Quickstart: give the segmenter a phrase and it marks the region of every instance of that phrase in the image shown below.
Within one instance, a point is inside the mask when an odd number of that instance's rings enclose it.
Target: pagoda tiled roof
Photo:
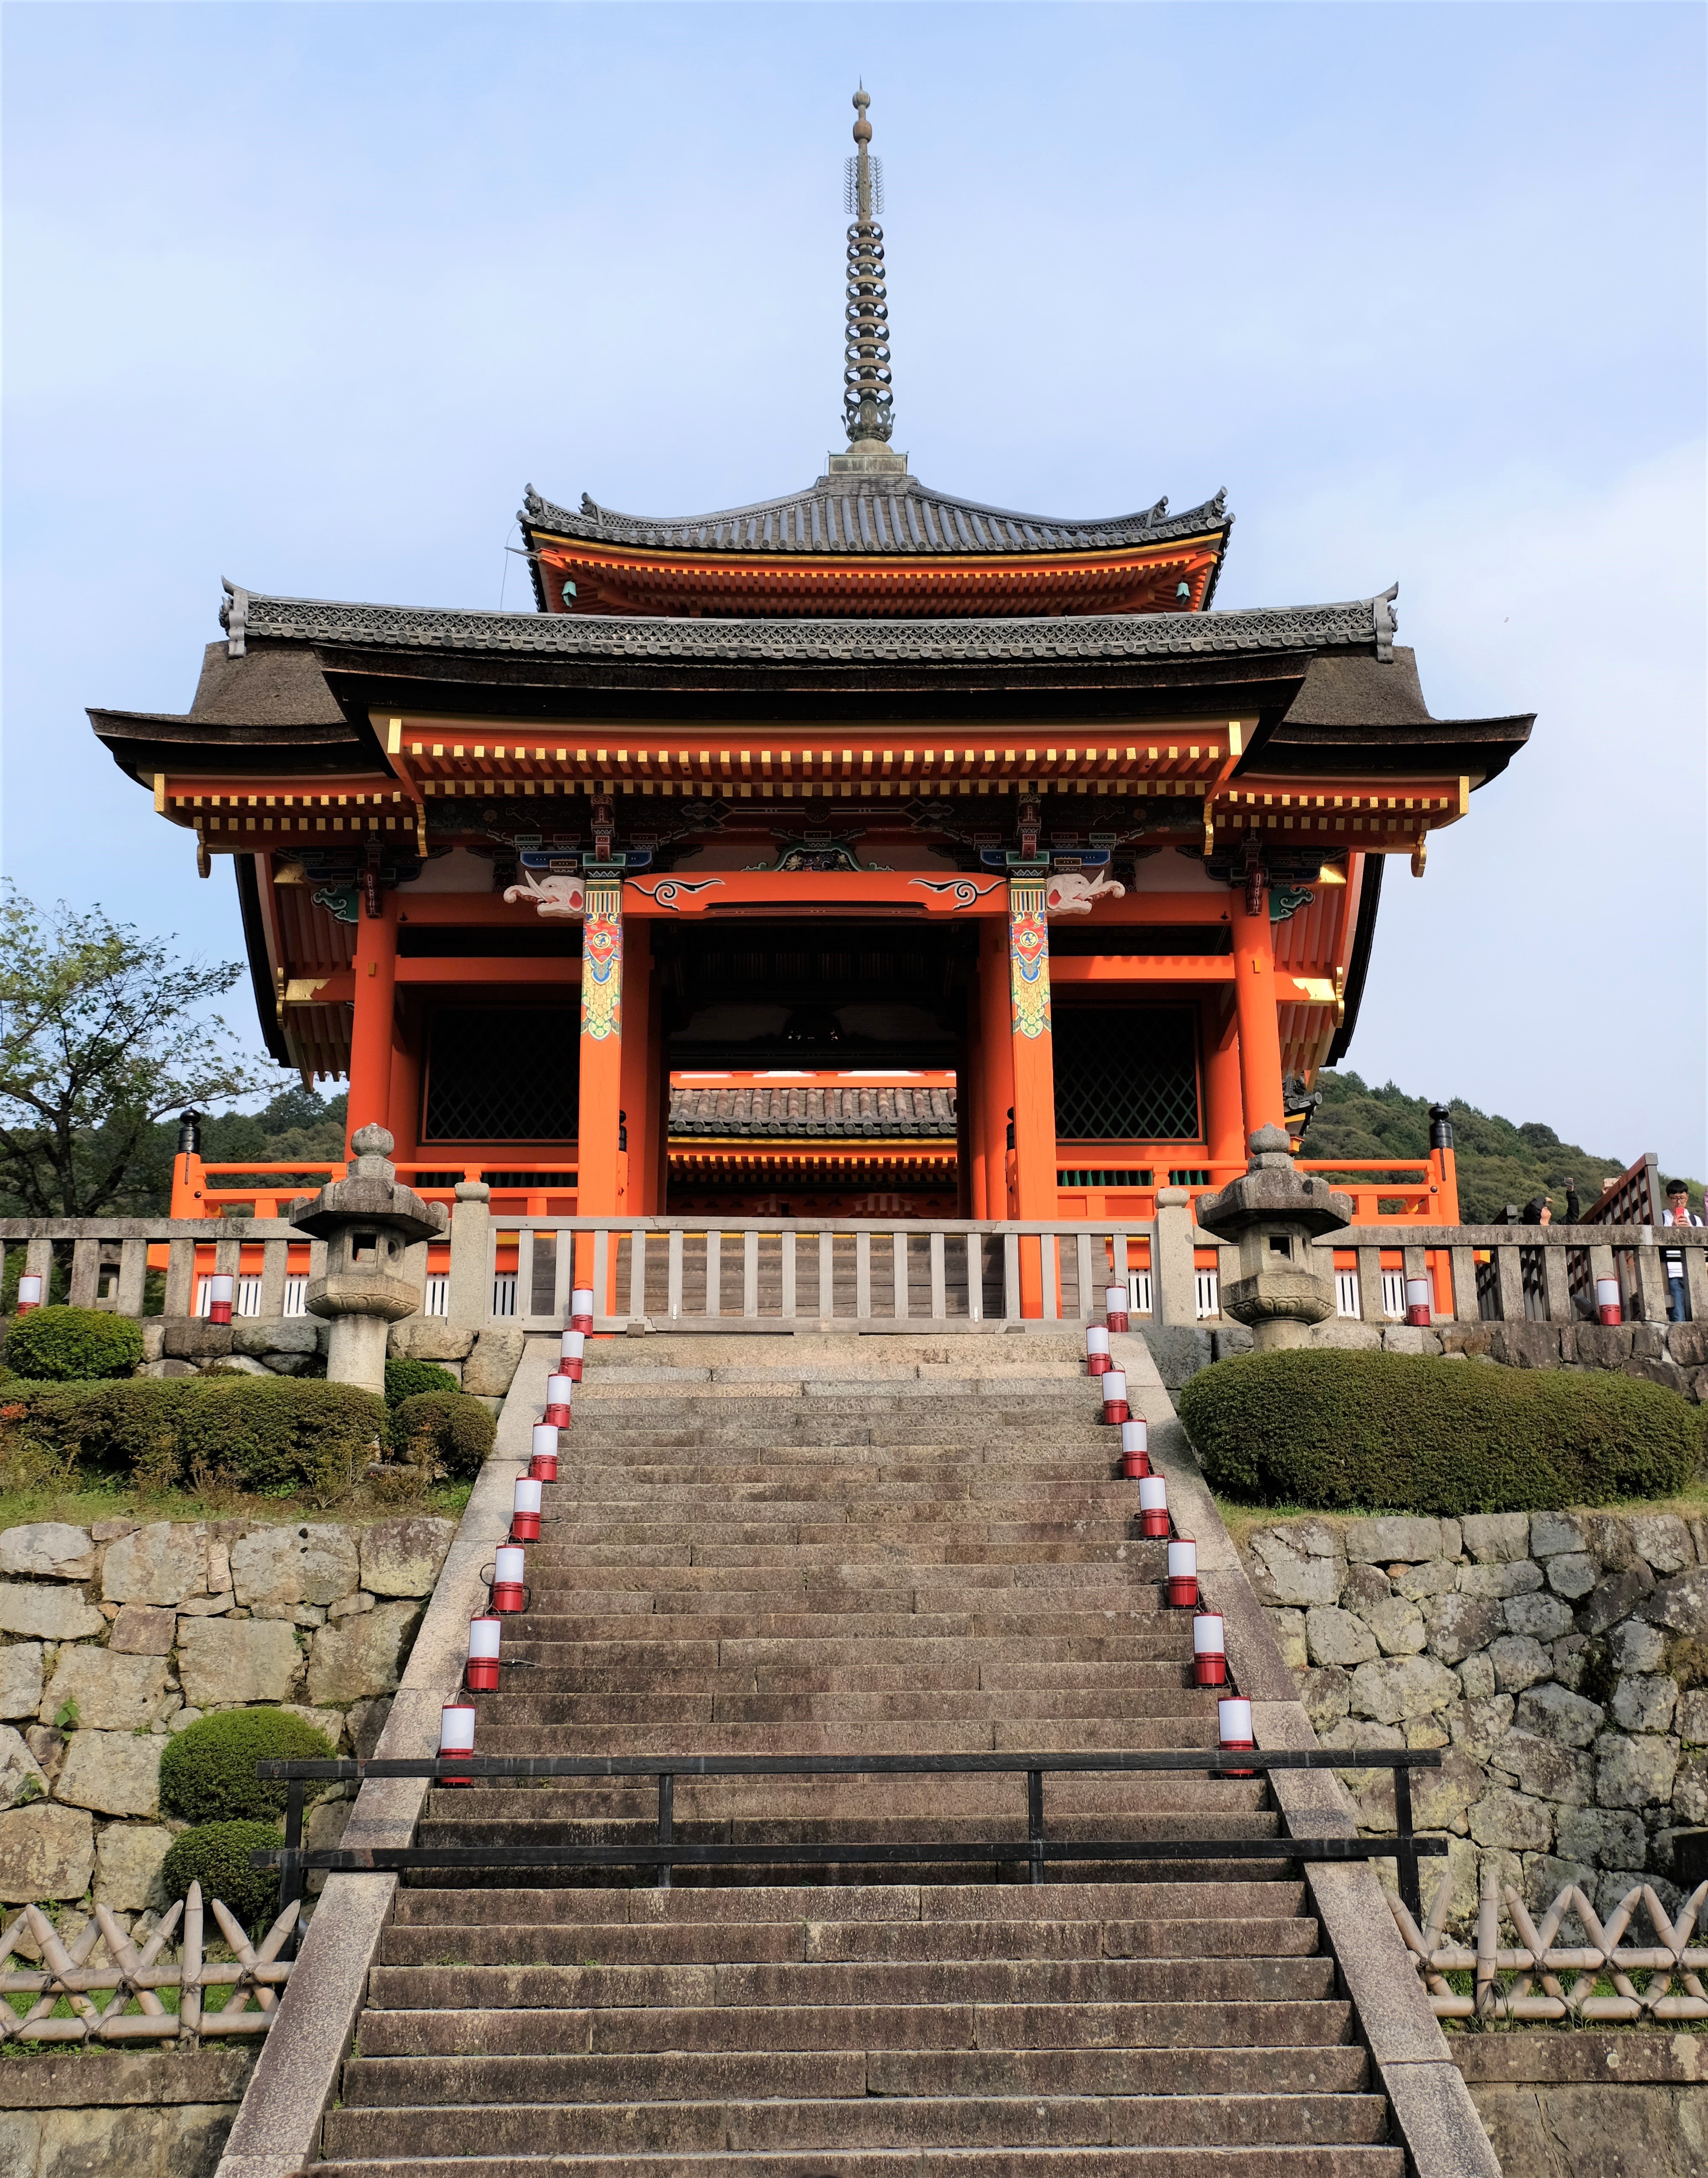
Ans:
[[[1144,512],[1091,519],[1047,517],[987,506],[932,489],[909,476],[821,477],[805,490],[743,506],[687,517],[656,518],[628,515],[602,506],[586,495],[575,512],[545,500],[530,486],[517,519],[525,531],[634,547],[687,552],[914,555],[1007,555],[1098,551],[1163,543],[1231,527],[1224,490],[1195,507],[1170,516],[1165,497]]]
[[[1064,659],[1084,661],[1361,650],[1384,659],[1392,656],[1394,622],[1391,592],[1360,600],[1307,606],[1149,614],[977,620],[662,618],[501,612],[360,604],[241,593],[248,638],[431,654],[527,654],[597,661],[707,660],[739,664],[919,665]]]
[[[672,1088],[668,1131],[673,1137],[824,1139],[954,1138],[958,1129],[953,1089],[909,1086],[744,1086],[724,1088]]]

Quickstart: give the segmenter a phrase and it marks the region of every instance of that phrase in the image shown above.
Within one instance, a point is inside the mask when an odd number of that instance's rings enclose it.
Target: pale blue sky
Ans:
[[[841,6],[15,4],[5,7],[5,868],[36,897],[87,900],[234,958],[241,946],[229,870],[199,884],[191,851],[97,751],[80,707],[185,708],[223,572],[258,590],[423,604],[498,605],[522,485],[657,514],[696,512],[799,486],[838,438],[843,160],[862,71],[886,174],[899,444],[931,484],[1030,512],[1100,514],[1229,489],[1237,522],[1219,603],[1233,605],[1365,596],[1399,577],[1400,626],[1438,714],[1538,710],[1532,746],[1432,851],[1427,878],[1392,869],[1352,1067],[1555,1127],[1593,1148],[1704,1171],[1704,13],[1698,6]]]

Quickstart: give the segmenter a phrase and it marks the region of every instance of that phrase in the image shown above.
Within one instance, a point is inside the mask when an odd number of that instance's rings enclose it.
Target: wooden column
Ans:
[[[378,915],[370,914],[364,900],[357,923],[347,1141],[363,1125],[389,1124],[396,952],[396,894],[380,893]]]
[[[651,1198],[653,1170],[654,1074],[651,1042],[651,952],[649,924],[641,920],[629,928],[624,949],[623,974],[626,988],[623,994],[629,1032],[622,1038],[620,1110],[625,1114],[627,1145],[621,1207],[630,1214],[649,1213],[655,1207]]]
[[[1046,909],[1047,875],[1010,877],[1007,933],[1010,976],[1010,1020],[1015,1140],[1013,1215],[1023,1220],[1054,1219],[1058,1211],[1052,1028]],[[1040,1316],[1043,1311],[1043,1271],[1040,1241],[1023,1238],[1020,1253],[1023,1316]]]
[[[620,1192],[618,1134],[623,1093],[623,937],[621,878],[600,877],[587,879],[583,922],[579,1055],[578,1180],[577,1211],[582,1217],[609,1215],[619,1210]],[[574,1283],[588,1287],[593,1283],[593,1235],[577,1235]],[[596,1295],[595,1308],[608,1314],[612,1305],[610,1295]]]
[[[1246,1138],[1264,1125],[1283,1125],[1285,1119],[1272,933],[1266,884],[1261,883],[1234,894],[1232,926],[1236,972],[1235,993],[1244,1129]]]
[[[407,1161],[415,1158],[418,1150],[421,1063],[419,1040],[424,1032],[425,1010],[419,995],[406,992],[404,1004],[397,1009],[394,1019],[387,1125],[394,1138],[395,1155]]]
[[[979,1114],[985,1175],[985,1207],[978,1214],[997,1223],[1013,1215],[1009,1185],[1008,1113],[1014,1102],[1007,923],[992,917],[981,923],[979,972],[979,1000],[980,1018]]]
[[[1210,1162],[1244,1164],[1247,1159],[1237,1014],[1231,995],[1218,989],[1204,1003],[1205,1095],[1208,1109],[1203,1123]],[[1226,1184],[1219,1177],[1216,1186]]]

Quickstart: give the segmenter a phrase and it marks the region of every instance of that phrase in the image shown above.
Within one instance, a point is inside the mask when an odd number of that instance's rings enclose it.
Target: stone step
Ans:
[[[585,1664],[602,1668],[820,1669],[887,1665],[936,1670],[962,1666],[982,1669],[987,1665],[1015,1668],[1072,1662],[1090,1665],[1134,1664],[1183,1659],[1189,1652],[1190,1632],[1170,1624],[1153,1630],[1067,1639],[1014,1636],[986,1639],[899,1638],[849,1634],[811,1639],[778,1636],[731,1639],[686,1638],[675,1641],[656,1637],[654,1620],[636,1618],[647,1630],[645,1637],[557,1640],[522,1633],[506,1637],[508,1654],[533,1658],[541,1670],[575,1671]]]
[[[661,1673],[656,1689],[634,1694],[514,1692],[482,1695],[479,1705],[481,1725],[674,1722],[684,1724],[868,1721],[881,1719],[969,1721],[1018,1718],[1099,1720],[1198,1715],[1204,1706],[1200,1694],[1186,1683],[1185,1666],[1171,1666],[1175,1684],[1121,1691],[1112,1685],[1102,1692],[1004,1689],[947,1692],[914,1690],[712,1695],[670,1693],[671,1676]]]
[[[774,1921],[792,1925],[824,1920],[893,1924],[976,1921],[1039,1924],[1055,1921],[1203,1920],[1208,1913],[1235,1917],[1307,1913],[1307,1892],[1302,1881],[1275,1883],[1239,1879],[1209,1885],[1194,1881],[1020,1882],[971,1885],[888,1881],[856,1887],[788,1881],[772,1885],[742,1882],[701,1891],[647,1888],[608,1890],[519,1886],[506,1894],[506,1918],[542,1921],[571,1928],[612,1920],[614,1906],[634,1925]],[[434,1925],[488,1919],[486,1895],[450,1888],[423,1892],[405,1888],[396,1893],[393,1916],[399,1925]]]
[[[561,1643],[583,1643],[600,1639],[616,1627],[644,1624],[650,1634],[670,1621],[679,1623],[685,1643],[839,1640],[1067,1639],[1143,1637],[1154,1627],[1158,1611],[1142,1586],[1127,1609],[1001,1611],[981,1597],[977,1607],[963,1611],[873,1611],[852,1604],[847,1611],[692,1611],[642,1612],[632,1610],[598,1616],[553,1611],[548,1591],[519,1617],[519,1630],[527,1639]]]
[[[1016,1564],[980,1567],[908,1566],[893,1561],[851,1561],[843,1566],[800,1563],[730,1568],[686,1562],[604,1565],[548,1543],[544,1536],[529,1549],[529,1570],[537,1583],[548,1578],[554,1591],[579,1587],[608,1593],[625,1590],[658,1595],[723,1591],[743,1594],[810,1594],[825,1588],[874,1592],[899,1587],[917,1593],[944,1588],[1032,1594],[1043,1590],[1118,1589],[1140,1574],[1154,1582],[1165,1575],[1166,1543],[1135,1540],[1123,1560],[1077,1566]]]
[[[801,2149],[916,2151],[930,2142],[952,2141],[960,2152],[979,2148],[1238,2147],[1380,2142],[1387,2134],[1386,2100],[1372,2095],[1071,2097],[766,2099],[593,2104],[543,2099],[466,2101],[451,2082],[447,2095],[336,2111],[326,2121],[326,2145],[335,2155],[374,2150],[394,2159],[412,2140],[434,2156],[570,2153],[576,2158],[767,2153]],[[398,2071],[414,2076],[425,2069],[403,2060]]]
[[[1013,1752],[1042,1754],[1083,1751],[1086,1737],[1083,1727],[1023,1719],[990,1722],[907,1721],[796,1724],[788,1728],[786,1753],[800,1755],[827,1754]],[[778,1752],[779,1727],[763,1724],[714,1724],[696,1727],[691,1747],[685,1746],[681,1728],[673,1726],[495,1726],[477,1734],[481,1754],[592,1756],[718,1754],[764,1755]],[[1101,1751],[1198,1749],[1217,1745],[1217,1718],[1213,1703],[1202,1716],[1156,1720],[1116,1719],[1100,1725],[1098,1737]]]
[[[870,1824],[936,1817],[951,1825],[1010,1821],[1024,1803],[1024,1772],[996,1773],[901,1773],[865,1777],[728,1776],[677,1776],[674,1801],[679,1820],[752,1823],[851,1819]],[[1170,1815],[1242,1815],[1269,1826],[1274,1820],[1262,1780],[1218,1779],[1189,1773],[1057,1774],[1046,1778],[1045,1805],[1052,1827],[1082,1818],[1108,1817],[1126,1823]],[[652,1779],[560,1778],[429,1789],[428,1814],[446,1825],[601,1820],[627,1821],[656,1819],[657,1786]]]
[[[682,1666],[647,1669],[584,1667],[570,1672],[555,1666],[552,1683],[582,1694],[623,1694],[668,1688],[679,1695],[713,1697],[835,1692],[868,1693],[1009,1688],[1029,1692],[1054,1689],[1067,1693],[1106,1691],[1113,1694],[1176,1688],[1187,1683],[1190,1663],[1184,1655],[1121,1664],[968,1665],[926,1670],[889,1666],[799,1670],[719,1669]],[[510,1665],[538,1655],[548,1658],[554,1645],[506,1639],[503,1656]],[[538,1683],[520,1672],[501,1677],[501,1692],[514,1693]],[[481,1695],[483,1708],[494,1696]]]
[[[907,2178],[1203,2178],[1205,2148],[1192,2146],[853,2148],[827,2147],[780,2153],[732,2152],[488,2156],[441,2159],[424,2151],[408,2159],[340,2159],[314,2166],[333,2178],[410,2178],[412,2173],[443,2171],[460,2178],[880,2178],[905,2173]],[[1399,2147],[1340,2146],[1218,2147],[1215,2168],[1227,2178],[1249,2170],[1254,2178],[1403,2178],[1406,2156]]]

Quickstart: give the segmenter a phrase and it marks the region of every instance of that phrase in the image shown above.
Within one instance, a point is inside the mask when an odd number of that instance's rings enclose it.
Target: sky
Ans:
[[[1394,862],[1350,1068],[1556,1129],[1597,1154],[1708,1172],[1705,841],[1705,11],[1695,5],[1038,5],[98,4],[10,0],[3,36],[3,871],[34,898],[88,903],[226,959],[243,949],[230,867],[198,881],[192,848],[96,747],[82,707],[186,709],[226,576],[261,592],[437,605],[527,605],[513,517],[524,489],[665,516],[746,502],[805,484],[840,438],[843,162],[862,77],[884,172],[898,446],[932,485],[1027,512],[1083,516],[1198,502],[1225,484],[1236,521],[1219,605],[1289,605],[1370,595],[1399,579],[1399,621],[1438,716],[1538,714],[1531,744],[1432,848],[1422,881]]]

